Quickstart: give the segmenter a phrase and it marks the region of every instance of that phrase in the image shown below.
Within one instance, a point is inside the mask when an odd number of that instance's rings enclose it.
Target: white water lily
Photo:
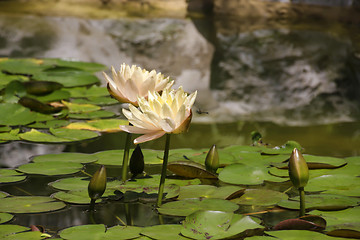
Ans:
[[[130,103],[138,107],[137,97],[147,97],[149,91],[154,92],[152,91],[158,92],[171,87],[175,81],[170,81],[169,77],[164,78],[164,74],[158,73],[154,70],[150,71],[150,72],[135,65],[130,66],[124,63],[123,63],[120,68],[118,72],[112,66],[111,69],[113,78],[110,78],[107,74],[103,72],[103,74],[108,83],[107,87],[110,94],[119,101],[125,103]]]
[[[191,121],[192,113],[191,109],[196,99],[197,91],[196,91],[189,95],[185,93],[182,87],[180,87],[176,90],[172,89],[166,89],[162,91],[161,95],[157,92],[149,92],[147,100],[145,97],[139,97],[137,101],[139,105],[139,109],[132,105],[129,105],[129,110],[123,109],[123,113],[132,125],[133,126],[120,126],[121,130],[131,133],[140,134],[144,134],[133,141],[136,144],[152,140],[160,137],[167,133],[173,133],[175,134],[183,132],[187,130]]]

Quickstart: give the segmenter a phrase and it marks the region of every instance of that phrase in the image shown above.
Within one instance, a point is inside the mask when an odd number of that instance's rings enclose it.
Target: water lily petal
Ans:
[[[147,134],[143,135],[139,137],[134,140],[134,144],[137,144],[149,141],[162,137],[165,133],[164,131],[156,131],[158,132],[154,132]]]
[[[134,126],[126,125],[120,125],[119,128],[123,131],[130,133],[139,134],[146,134],[154,132],[153,130],[145,129]]]

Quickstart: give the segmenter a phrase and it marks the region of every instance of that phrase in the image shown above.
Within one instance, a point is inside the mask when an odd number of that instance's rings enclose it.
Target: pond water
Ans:
[[[251,145],[251,131],[258,130],[263,136],[263,140],[271,146],[280,146],[289,140],[295,140],[301,144],[309,154],[339,157],[360,156],[360,34],[359,23],[347,23],[331,20],[325,22],[311,19],[301,22],[291,22],[271,24],[246,21],[231,18],[208,16],[179,19],[162,18],[156,19],[94,19],[24,15],[0,15],[0,57],[64,58],[102,63],[108,66],[119,66],[122,62],[139,65],[148,69],[156,69],[176,79],[176,86],[182,85],[186,91],[198,90],[198,98],[195,104],[193,122],[188,133],[173,136],[170,149],[183,148],[208,148],[214,144],[221,148],[231,145]],[[44,153],[69,152],[95,153],[100,151],[123,148],[125,141],[125,133],[108,133],[93,141],[67,145],[50,145],[19,143],[11,143],[1,146],[1,166],[14,167],[28,161],[31,156]],[[166,217],[161,220],[151,204],[141,203],[114,203],[101,205],[94,221],[110,226],[119,224],[118,216],[130,225],[147,226],[162,223],[179,223],[182,217]],[[51,232],[71,226],[92,223],[86,206],[74,205],[64,210],[46,214],[18,214],[13,223],[26,226],[33,224],[45,225]],[[24,183],[1,186],[0,190],[16,195],[38,194],[46,196],[55,191],[46,184],[59,178],[32,176]],[[294,212],[267,214],[264,218],[269,226],[278,220],[297,216]],[[160,139],[141,145],[145,149],[163,149],[164,140]],[[160,168],[151,166],[145,169],[148,173],[157,172]],[[119,169],[114,168],[109,177],[116,177]],[[291,186],[287,183],[280,186],[282,192]],[[119,113],[121,106],[109,107]],[[90,165],[90,172],[94,172],[94,166]]]

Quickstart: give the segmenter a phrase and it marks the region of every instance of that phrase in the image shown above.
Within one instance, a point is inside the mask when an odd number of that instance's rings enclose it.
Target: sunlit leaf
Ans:
[[[4,225],[0,225],[0,237],[2,240],[5,236],[10,235],[17,233],[26,231],[30,230],[30,228],[22,226],[17,225],[3,224]]]
[[[83,167],[83,165],[79,163],[74,162],[56,161],[52,161],[48,162],[42,162],[30,163],[19,166],[17,170],[28,174],[33,174],[48,175],[52,176],[53,175],[57,175],[72,174],[80,171]]]
[[[35,121],[37,117],[37,114],[22,106],[18,104],[4,103],[0,103],[0,117],[1,115],[0,121],[0,125],[7,125],[11,126],[22,125],[26,125],[30,123]]]
[[[19,129],[14,129],[8,132],[2,133],[0,133],[0,140],[3,141],[11,141],[20,140],[20,139],[19,135],[18,137]]]
[[[103,239],[104,235],[105,235],[106,227],[102,224],[93,224],[91,225],[85,225],[75,226],[61,230],[59,234],[61,238],[68,240],[94,240]]]
[[[105,235],[103,236],[102,240],[111,240],[115,239],[120,240],[133,239],[138,237],[143,228],[142,227],[132,226],[113,226],[115,227],[108,228]]]
[[[99,83],[99,79],[93,75],[89,73],[85,72],[73,71],[75,72],[42,72],[36,73],[33,75],[33,79],[37,80],[57,82],[63,84],[64,87],[71,87],[86,86]]]
[[[97,111],[101,109],[102,108],[96,105],[88,104],[77,104],[69,102],[63,101],[62,102],[66,107],[68,107],[70,113],[79,113],[88,112]]]
[[[82,129],[95,131],[104,132],[116,132],[121,131],[119,127],[121,125],[128,125],[128,121],[127,120],[117,119],[100,119],[96,120],[92,120],[83,122],[73,122],[66,126],[66,128],[71,129]]]
[[[232,196],[237,195],[242,195],[245,189],[237,186],[224,186],[218,187],[210,185],[189,185],[187,186],[182,186],[180,189],[180,193],[178,199],[180,200],[190,198],[212,198],[227,199]]]
[[[49,197],[35,196],[14,196],[12,197],[0,198],[0,212],[15,213],[33,213],[46,212],[58,210],[64,208],[66,205],[62,202],[57,201]]]
[[[264,228],[248,216],[244,216],[230,212],[214,211],[208,211],[200,210],[188,215],[183,223],[183,227],[180,234],[193,239],[218,239],[233,238],[236,236],[240,236],[241,233],[249,229]]]
[[[69,67],[78,69],[83,71],[94,72],[102,71],[106,69],[107,68],[103,65],[98,63],[90,62],[74,61],[59,59],[44,59],[44,62],[47,64],[51,64],[53,67],[54,65],[57,67]]]
[[[0,70],[14,74],[26,74],[26,75],[38,73],[47,68],[50,65],[44,64],[44,60],[38,59],[6,59],[2,58],[0,62]]]
[[[94,119],[107,118],[111,118],[115,116],[115,113],[114,113],[110,111],[103,110],[100,110],[91,112],[75,113],[70,113],[68,116],[73,119],[79,119],[83,120]]]
[[[203,199],[186,199],[178,201],[165,203],[160,207],[158,209],[159,213],[166,215],[181,216],[187,216],[196,211],[201,210],[208,210],[217,211],[232,212],[238,210],[238,205],[229,201],[221,199],[210,199],[207,198]]]
[[[217,175],[214,173],[210,172],[206,170],[205,166],[195,162],[189,161],[171,161],[173,162],[169,162],[167,167],[170,171],[179,176],[190,178],[200,178],[217,179]]]

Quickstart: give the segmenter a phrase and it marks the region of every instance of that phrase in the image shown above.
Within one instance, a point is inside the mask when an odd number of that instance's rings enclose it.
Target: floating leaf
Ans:
[[[104,235],[105,235],[106,227],[102,224],[93,224],[91,225],[85,225],[75,226],[61,230],[59,234],[61,238],[68,240],[92,240],[103,239]]]
[[[206,170],[205,166],[202,165],[198,163],[190,161],[172,161],[174,162],[169,162],[167,166],[168,170],[179,176],[190,178],[204,178],[217,179],[217,175],[213,173]]]
[[[143,228],[134,226],[113,226],[115,227],[108,228],[105,235],[103,236],[102,240],[111,240],[115,239],[119,240],[134,239],[134,238],[139,239],[136,237],[140,236],[140,232],[141,232]]]
[[[344,209],[348,207],[355,206],[358,204],[358,200],[359,199],[350,197],[338,195],[322,194],[315,194],[311,195],[306,195],[305,202],[306,209],[330,210],[339,210]],[[299,196],[292,198],[288,200],[283,200],[278,203],[278,206],[290,209],[299,209]]]
[[[62,202],[57,201],[52,198],[48,197],[38,196],[14,196],[12,197],[0,198],[0,212],[15,213],[33,213],[46,212],[58,210],[64,208],[66,205]]]
[[[288,196],[284,193],[268,189],[246,189],[244,194],[239,198],[233,199],[232,202],[239,204],[246,205],[267,206],[276,205],[279,201],[288,199]]]
[[[3,198],[9,196],[9,194],[5,192],[0,191],[0,198]]]
[[[271,236],[276,237],[276,239],[285,240],[302,240],[306,239],[317,240],[342,240],[339,238],[334,238],[318,232],[305,230],[283,230],[281,231],[265,231],[265,233]]]
[[[92,104],[101,106],[105,106],[117,104],[119,103],[116,99],[112,98],[109,96],[102,96],[98,97],[87,97],[86,99],[82,98],[73,99],[72,101],[73,103],[82,104]],[[108,95],[108,92],[107,93]]]
[[[141,234],[150,237],[151,239],[162,240],[170,240],[168,239],[175,240],[184,240],[189,239],[180,235],[180,232],[182,228],[182,225],[174,224],[166,224],[162,225],[156,225],[148,227],[143,228],[143,230],[141,230]]]
[[[48,67],[50,66],[46,64],[45,65],[43,60],[39,59],[7,59],[1,58],[0,65],[0,70],[14,74],[23,74],[28,75],[37,73],[42,71]]]
[[[103,110],[100,110],[91,112],[77,113],[70,113],[68,116],[73,119],[85,119],[83,120],[92,119],[109,118],[111,118],[115,116],[115,113],[114,113],[110,111]]]
[[[328,169],[337,168],[345,165],[347,163],[344,159],[332,157],[317,156],[311,155],[306,155],[304,154],[303,156],[305,159],[307,163],[309,169]],[[274,164],[277,167],[283,169],[287,169],[289,165],[285,162],[282,163]]]
[[[0,225],[0,238],[2,239],[9,235],[13,235],[13,234],[21,232],[28,231],[30,230],[30,228],[22,226],[17,225],[3,224],[4,225]]]
[[[325,219],[322,225],[320,225],[315,223],[301,218],[298,218],[294,219],[287,219],[280,222],[276,225],[274,226],[274,230],[303,230],[320,231],[324,230],[326,226],[326,222]]]
[[[227,199],[231,197],[233,198],[235,194],[236,195],[242,195],[245,189],[237,186],[226,186],[218,187],[210,185],[190,185],[188,186],[184,186],[180,188],[180,191],[178,199],[180,200],[190,198],[212,198]]]
[[[287,180],[282,178],[281,178],[270,175],[267,168],[263,166],[249,166],[241,164],[233,164],[228,166],[227,166],[221,171],[219,175],[219,179],[224,182],[232,184],[249,185],[254,185],[261,184],[265,181],[278,182],[282,182]]]
[[[353,230],[360,232],[360,218],[359,220],[360,212],[360,207],[358,206],[356,207],[347,209],[339,211],[323,211],[315,210],[310,212],[310,214],[317,215],[318,215],[325,219],[327,223],[327,227],[326,230],[329,231],[344,229],[348,229]]]
[[[83,190],[87,189],[89,183],[89,179],[85,179],[82,177],[72,177],[70,178],[63,178],[49,183],[48,185],[60,190]]]
[[[187,237],[194,239],[218,239],[233,238],[250,229],[262,228],[264,227],[257,223],[248,216],[244,216],[230,212],[212,211],[207,211],[201,210],[193,213],[186,217],[185,221],[183,223],[183,229],[181,230],[181,234]]]
[[[14,129],[9,132],[5,133],[0,133],[0,140],[3,141],[11,141],[20,140],[20,139],[19,135],[18,137],[19,129]]]
[[[95,155],[100,159],[96,162],[97,164],[106,165],[111,165],[122,166],[123,158],[123,150],[108,150],[106,151],[98,152],[93,155]],[[162,163],[162,159],[161,159],[157,156],[163,154],[163,152],[154,150],[142,149],[144,156],[145,165],[146,164],[160,164]]]
[[[337,194],[349,196],[360,197],[360,178],[358,177],[345,175],[335,174],[328,174],[330,175],[325,175],[317,177],[310,179],[307,188],[306,186],[306,191],[322,191],[328,194]]]
[[[96,72],[105,70],[106,67],[104,65],[97,63],[92,62],[72,61],[60,59],[44,59],[44,62],[47,64],[51,64],[51,66],[60,67],[69,67],[80,70],[90,72]]]
[[[46,72],[36,73],[33,75],[33,79],[37,80],[50,81],[57,82],[68,88],[73,87],[83,86],[87,86],[99,83],[99,79],[93,75],[89,73],[85,72],[77,72],[73,71],[75,72]]]
[[[62,102],[66,107],[68,107],[70,113],[81,113],[88,112],[97,111],[101,109],[102,108],[96,105],[88,104],[77,104],[69,102],[63,101]]]
[[[49,94],[43,96],[39,96],[31,95],[29,96],[36,99],[39,101],[46,103],[54,102],[64,100],[66,100],[70,98],[70,93],[66,90],[57,90]]]
[[[22,106],[18,104],[4,103],[0,103],[0,117],[1,115],[0,121],[0,125],[7,125],[11,126],[22,125],[26,125],[30,123],[35,121],[37,117],[37,114]]]
[[[288,141],[282,146],[273,148],[261,147],[261,150],[262,154],[271,154],[269,155],[278,154],[289,154],[289,156],[295,147],[301,151],[303,149],[299,143],[295,141]]]
[[[51,197],[68,203],[79,204],[88,204],[90,203],[90,199],[88,194],[87,189],[83,189],[85,190],[76,190],[72,191],[64,192],[63,191],[57,192],[51,195]],[[102,199],[97,199],[96,202],[100,202],[101,200]]]
[[[89,88],[85,87],[81,87],[69,88],[68,90],[70,93],[72,98],[81,98],[98,97],[109,96],[109,93],[106,87],[99,87],[95,85]]]
[[[121,125],[128,125],[128,121],[127,120],[117,119],[97,119],[99,120],[94,120],[83,122],[78,122],[70,123],[70,124],[66,126],[66,128],[71,129],[83,129],[95,131],[104,132],[116,132],[121,131],[119,127]]]
[[[72,174],[80,171],[83,167],[83,165],[79,163],[74,162],[52,161],[50,162],[40,162],[30,163],[19,166],[17,170],[28,174],[35,174],[48,175],[52,176],[57,175]]]
[[[11,220],[11,218],[12,220],[14,216],[8,213],[0,213],[0,224],[5,223]],[[1,237],[1,233],[0,231],[0,235]]]
[[[42,129],[57,128],[67,126],[69,123],[69,121],[63,120],[49,120],[51,121],[42,122],[38,122],[28,125],[28,127],[33,128],[37,128],[39,129],[44,128]]]
[[[12,169],[0,169],[0,183],[5,183],[18,182],[23,180],[26,179],[26,176],[21,173],[18,172]]]
[[[159,213],[167,215],[180,216],[187,216],[196,211],[201,210],[208,210],[217,211],[232,212],[238,210],[238,205],[229,201],[221,199],[210,199],[204,198],[206,199],[187,199],[173,202],[169,202],[164,204],[158,209]]]
[[[31,160],[34,162],[53,162],[51,161],[60,162],[68,162],[85,163],[89,163],[97,161],[97,157],[95,155],[80,153],[68,152],[64,152],[66,153],[50,154],[40,155],[32,157]]]

